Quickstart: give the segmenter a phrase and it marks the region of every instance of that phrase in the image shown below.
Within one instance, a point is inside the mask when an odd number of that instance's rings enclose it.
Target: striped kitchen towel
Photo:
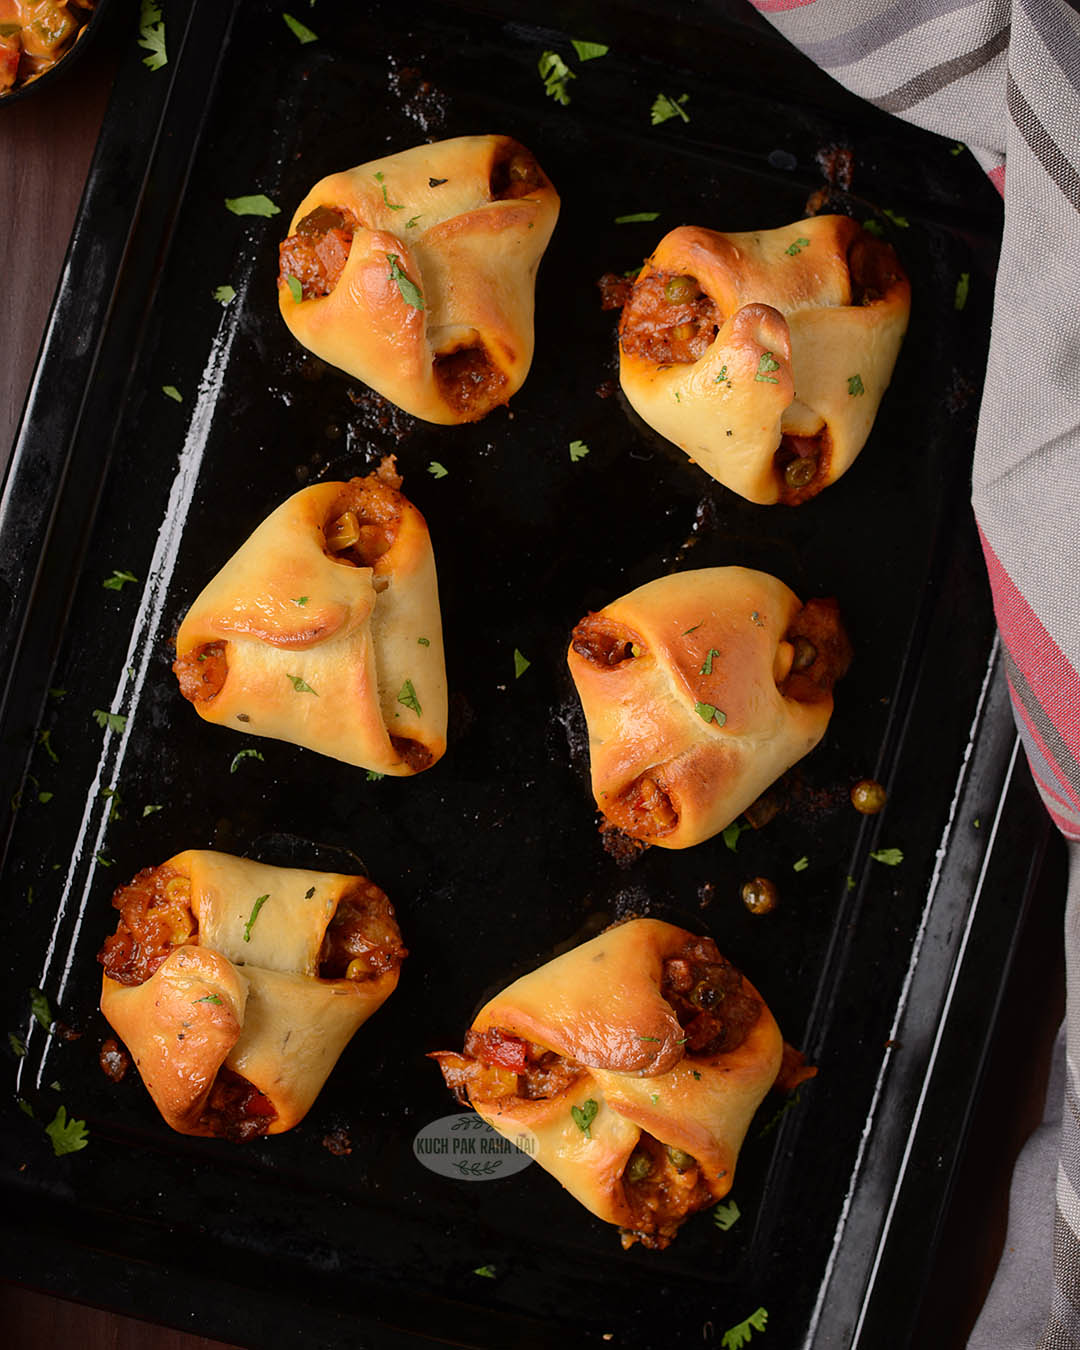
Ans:
[[[974,1350],[1080,1350],[1080,706],[1080,52],[1080,0],[760,0],[750,0],[784,35],[833,77],[878,107],[967,145],[1005,198],[1004,235],[995,296],[992,332],[973,471],[973,501],[993,593],[1016,719],[1042,799],[1069,842],[1070,874],[1065,934],[1067,971],[1067,1047],[1062,1126],[1051,1147],[1058,1146],[1056,1185],[1015,1187],[1010,1232],[1032,1235],[1004,1264],[969,1346]],[[1033,1223],[1015,1205],[1031,1206],[1038,1195],[1056,1198],[1056,1211]],[[1052,1245],[1053,1284],[1044,1266]],[[1024,1165],[1038,1167],[1029,1151]]]

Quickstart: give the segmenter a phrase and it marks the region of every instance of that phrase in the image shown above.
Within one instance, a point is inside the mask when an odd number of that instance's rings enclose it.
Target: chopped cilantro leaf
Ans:
[[[391,211],[398,211],[404,209],[404,204],[399,204],[391,203],[388,198],[387,189],[382,172],[376,172],[374,178],[379,184],[381,188],[384,203]]]
[[[531,662],[521,653],[519,649],[515,648],[513,656],[514,660],[515,678],[520,678],[530,666]]]
[[[222,1001],[218,995],[211,993],[193,1001],[196,1003],[206,1002],[221,1005]]]
[[[65,1107],[61,1105],[54,1119],[44,1127],[51,1140],[54,1153],[57,1157],[83,1149],[89,1143],[85,1120],[67,1119]]]
[[[142,818],[144,819],[153,814],[163,809],[161,805],[155,804],[148,804],[143,807]]]
[[[430,641],[427,637],[418,637],[417,641],[418,645],[421,645],[425,647],[430,647]]]
[[[15,1100],[20,1110],[30,1118],[34,1118],[34,1111],[32,1105],[25,1099],[21,1097],[16,1097]]]
[[[571,1116],[578,1127],[591,1141],[591,1125],[599,1110],[598,1103],[593,1099],[589,1098],[579,1107],[571,1106]]]
[[[13,1032],[9,1032],[8,1035],[9,1044],[16,1057],[21,1058],[25,1056],[26,1052],[25,1043]]]
[[[243,760],[249,758],[253,758],[264,762],[264,757],[262,753],[254,748],[248,748],[240,751],[233,757],[230,767],[230,774],[234,774]]]
[[[397,696],[397,702],[403,706],[415,712],[419,716],[423,714],[412,680],[406,678]]]
[[[804,237],[799,237],[789,245],[785,252],[789,256],[795,256],[799,254],[803,248],[809,247],[811,241]]]
[[[436,461],[431,461],[428,467],[428,471],[435,479],[440,479],[448,475],[448,470],[440,463]]]
[[[292,602],[300,607],[306,606],[310,598],[305,595],[304,596],[293,598]]]
[[[212,293],[213,298],[223,306],[227,306],[236,296],[236,290],[230,285],[220,285]]]
[[[372,770],[367,770],[366,779],[368,781],[381,781],[385,776],[385,774],[381,772]]]
[[[778,378],[768,372],[779,370],[780,366],[771,351],[764,351],[760,357],[755,377],[755,381],[778,384]]]
[[[114,861],[105,857],[100,853],[95,853],[94,858],[99,865],[103,867],[108,868],[114,865]]]
[[[128,571],[122,571],[114,569],[111,576],[103,581],[103,588],[117,591],[121,590],[126,583],[138,583],[138,579],[135,575]]]
[[[651,124],[655,126],[677,116],[682,118],[683,122],[689,122],[689,116],[683,107],[688,101],[689,95],[685,93],[675,100],[665,93],[658,93],[651,107]]]
[[[569,445],[569,455],[572,463],[578,462],[590,453],[590,449],[588,445],[580,440],[572,440]]]
[[[406,223],[406,228],[412,228],[416,227],[418,220],[422,217],[422,213],[409,219]]]
[[[166,385],[162,387],[162,393],[170,399],[179,403],[183,402],[183,398],[175,385]]]
[[[874,860],[889,866],[897,866],[902,862],[904,856],[902,850],[898,848],[893,847],[876,850],[870,853],[870,857]]]
[[[545,50],[541,55],[538,62],[538,71],[543,82],[546,93],[562,106],[567,106],[571,100],[566,87],[567,81],[577,77],[555,51]]]
[[[720,655],[719,649],[710,648],[700,669],[700,674],[709,675],[713,674],[713,661],[716,656]]]
[[[688,635],[692,633],[702,626],[704,621],[701,621],[684,631],[683,636]]]
[[[848,396],[862,396],[865,392],[865,388],[860,374],[857,373],[847,379]]]
[[[601,57],[608,53],[609,47],[605,44],[583,40],[571,39],[571,43],[579,59],[583,62]]]
[[[793,865],[793,870],[797,872],[805,871],[809,866],[809,860],[807,856],[801,856]]]
[[[621,216],[614,219],[614,223],[617,225],[632,223],[641,223],[655,221],[658,217],[660,213],[655,211],[645,211]]]
[[[239,216],[256,216],[268,218],[280,213],[280,208],[273,203],[265,194],[254,194],[225,199],[225,206],[232,213]]]
[[[316,888],[313,884],[305,893],[305,899],[311,899],[315,893]]]
[[[716,1226],[722,1231],[728,1231],[742,1215],[736,1202],[733,1200],[725,1204],[718,1204],[713,1210],[713,1220]]]
[[[34,988],[30,992],[30,1005],[31,1013],[44,1030],[48,1031],[52,1026],[54,1019],[49,1000],[42,990]]]
[[[303,291],[302,284],[296,276],[290,274],[285,278],[287,286],[293,302],[299,304],[303,299]]]
[[[154,0],[142,0],[139,19],[139,34],[137,45],[150,53],[141,60],[147,68],[156,71],[168,63],[165,41],[165,30],[160,7]]]
[[[287,12],[283,12],[282,16],[283,20],[302,46],[318,40],[314,32]]]
[[[743,824],[736,820],[730,823],[722,832],[722,837],[726,846],[733,852],[737,851],[737,847],[738,841],[742,833],[751,828],[748,824]]]
[[[39,735],[39,743],[45,750],[51,761],[54,763],[59,763],[59,757],[57,753],[51,745],[51,732],[48,730],[43,730]]]
[[[895,225],[900,228],[909,228],[909,222],[907,218],[902,215],[895,212],[889,208],[882,208],[883,214]]]
[[[244,926],[243,940],[250,943],[251,937],[251,930],[257,919],[262,907],[269,898],[269,892],[256,898],[253,905],[250,915]]]
[[[127,716],[100,709],[95,709],[92,714],[93,718],[100,728],[118,732],[122,732],[125,728],[128,720]]]
[[[318,696],[317,691],[312,688],[302,677],[286,674],[286,678],[292,683],[295,691],[299,693],[309,693]]]
[[[954,309],[961,312],[965,307],[968,297],[970,285],[970,275],[967,271],[960,274],[956,286],[954,296]]]
[[[429,177],[429,187],[434,188],[438,186],[443,185],[450,180],[443,178],[439,178]]]
[[[723,1335],[721,1342],[722,1350],[740,1350],[744,1346],[748,1344],[754,1331],[765,1332],[768,1316],[767,1310],[763,1307],[759,1307],[742,1322],[728,1329]]]
[[[496,1278],[496,1270],[490,1265],[483,1265],[472,1271],[475,1275],[491,1279]]]
[[[414,309],[422,310],[426,307],[421,291],[400,267],[398,254],[385,254],[390,266],[390,279],[396,282],[400,293],[405,302]]]
[[[723,726],[727,721],[726,713],[718,709],[713,705],[697,701],[694,705],[694,711],[706,722],[714,721],[717,726]]]
[[[875,219],[871,218],[863,222],[862,227],[865,231],[880,238],[883,234],[883,229],[880,223]]]
[[[40,804],[46,804],[53,799],[54,793],[50,791],[39,791],[37,799]]]

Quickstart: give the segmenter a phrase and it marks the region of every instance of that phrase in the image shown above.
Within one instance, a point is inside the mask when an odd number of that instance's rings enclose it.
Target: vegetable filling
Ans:
[[[285,239],[279,246],[279,286],[287,285],[290,276],[300,283],[303,300],[321,298],[330,294],[337,286],[349,256],[355,231],[360,227],[356,218],[348,209],[318,206],[298,223],[296,233]]]
[[[359,982],[372,979],[399,966],[406,955],[392,906],[384,892],[372,882],[363,879],[356,888],[341,900],[325,934],[319,956],[319,977],[325,979],[346,979]]]
[[[715,339],[722,317],[715,303],[701,289],[696,279],[687,275],[653,272],[637,281],[623,309],[619,327],[620,340],[624,354],[662,365],[692,363],[700,359]]]
[[[121,915],[116,933],[106,938],[98,958],[110,979],[127,986],[137,986],[149,979],[176,946],[198,944],[198,925],[191,909],[191,880],[167,864],[141,870],[130,883],[117,889],[111,902]]]

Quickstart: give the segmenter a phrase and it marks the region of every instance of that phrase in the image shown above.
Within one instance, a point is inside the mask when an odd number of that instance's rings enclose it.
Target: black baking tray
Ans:
[[[551,6],[545,29],[510,4],[300,5],[319,41],[301,46],[269,3],[166,5],[169,66],[149,73],[133,44],[121,67],[0,505],[0,789],[11,802],[2,873],[5,1025],[26,1041],[0,1127],[9,1277],[246,1345],[710,1346],[761,1305],[770,1313],[764,1345],[902,1346],[910,1330],[996,1010],[1046,826],[1018,753],[967,492],[1001,218],[998,199],[966,152],[857,103],[736,4]],[[454,1108],[425,1052],[457,1045],[476,1007],[499,986],[605,922],[631,913],[654,914],[711,934],[764,993],[785,1032],[821,1069],[791,1108],[770,1098],[751,1130],[732,1193],[743,1216],[727,1233],[699,1215],[666,1253],[628,1252],[538,1168],[482,1185],[436,1177],[412,1157],[415,1132]],[[397,994],[349,1046],[309,1117],[290,1134],[242,1147],[172,1135],[133,1073],[117,1088],[99,1072],[98,947],[114,924],[113,887],[182,848],[213,846],[274,861],[362,865],[393,897],[410,953]],[[846,477],[804,508],[756,508],[720,488],[640,422],[617,391],[613,317],[600,310],[597,277],[637,265],[663,232],[684,221],[738,230],[791,222],[820,191],[839,209],[879,222],[914,282],[912,326],[870,443]],[[203,584],[275,505],[303,484],[365,472],[391,452],[432,530],[439,570],[451,698],[450,749],[416,780],[381,780],[303,751],[199,723],[168,670],[179,618]],[[513,406],[465,429],[417,424],[299,350],[276,315],[276,244],[297,201],[324,174],[424,140],[491,129],[533,148],[563,197],[562,215],[539,276],[536,362]],[[857,651],[824,742],[783,783],[781,815],[730,850],[720,838],[681,854],[652,849],[627,866],[603,851],[588,788],[583,722],[564,665],[569,629],[586,611],[667,570],[730,563],[768,569],[803,595],[837,595]],[[60,1103],[89,1125],[89,1147],[57,1160],[40,1128]],[[547,99],[535,67],[553,49],[577,70],[568,108]],[[765,919],[743,910],[738,887],[756,873],[778,881],[782,904]],[[890,788],[882,816],[861,818],[846,804],[849,784],[866,774]],[[262,191],[283,208],[275,220],[234,218],[223,199]],[[76,1040],[33,1023],[28,991],[41,987]],[[649,123],[657,93],[688,97],[689,122]],[[569,38],[609,42],[608,56],[581,64]],[[320,1142],[335,1127],[349,1132],[352,1154],[334,1157]],[[101,585],[117,568],[140,578],[117,592]],[[657,210],[655,223],[615,226],[614,217]],[[95,709],[128,719],[120,732],[98,727]],[[899,867],[870,858],[881,847],[903,849]],[[223,308],[210,293],[226,283],[238,294]]]

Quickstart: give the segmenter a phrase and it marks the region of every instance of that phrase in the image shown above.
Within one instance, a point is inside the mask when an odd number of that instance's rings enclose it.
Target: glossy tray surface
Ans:
[[[3,866],[5,1014],[28,1050],[11,1068],[36,1121],[12,1109],[3,1120],[5,1196],[29,1234],[24,1277],[64,1286],[41,1253],[61,1227],[72,1253],[70,1290],[89,1298],[100,1251],[134,1262],[122,1305],[191,1326],[166,1284],[177,1271],[198,1291],[203,1330],[253,1344],[287,1343],[346,1324],[388,1345],[430,1335],[463,1345],[522,1344],[711,1344],[760,1305],[770,1309],[769,1343],[792,1346],[813,1327],[889,1041],[912,974],[922,972],[933,1027],[956,949],[947,924],[943,970],[926,974],[925,934],[936,903],[965,916],[988,845],[969,820],[957,838],[957,782],[992,820],[1008,778],[1011,740],[990,668],[992,621],[965,496],[1000,212],[967,155],[855,105],[732,9],[688,13],[663,46],[654,13],[556,10],[567,31],[536,28],[504,8],[321,4],[301,16],[319,38],[302,46],[270,5],[199,3],[169,22],[170,68],[123,67],[60,296],[43,371],[69,361],[70,387],[49,405],[40,374],[4,494],[0,573],[10,677],[2,730],[14,809]],[[763,992],[786,1034],[822,1067],[793,1110],[770,1098],[750,1133],[733,1193],[743,1216],[727,1233],[699,1216],[664,1254],[629,1251],[536,1167],[483,1185],[435,1176],[412,1156],[416,1131],[455,1108],[425,1052],[455,1047],[479,1003],[512,978],[609,920],[647,912],[710,934]],[[174,1136],[160,1121],[134,1071],[116,1088],[99,1072],[98,947],[114,925],[111,891],[137,871],[187,847],[214,847],[280,862],[363,868],[392,896],[410,952],[397,993],[351,1044],[306,1121],[291,1133],[244,1148]],[[600,310],[597,278],[636,266],[664,232],[683,222],[740,230],[794,221],[838,165],[837,146],[852,150],[853,178],[831,184],[836,207],[877,222],[899,251],[915,288],[911,330],[870,444],[846,478],[800,510],[755,508],[715,484],[640,422],[617,391],[613,316]],[[562,196],[562,215],[540,272],[534,369],[512,406],[469,428],[433,428],[394,411],[298,348],[276,314],[276,247],[297,202],[322,175],[419,142],[478,131],[505,131],[533,149]],[[381,779],[277,742],[241,736],[198,721],[169,672],[176,626],[199,589],[278,502],[306,483],[364,473],[391,452],[434,536],[451,695],[449,752],[415,780]],[[719,838],[682,854],[653,850],[624,867],[602,849],[589,792],[583,721],[564,664],[570,628],[587,611],[668,570],[730,563],[770,570],[802,596],[837,595],[857,652],[825,740],[785,783],[782,815],[729,850]],[[90,1126],[89,1147],[55,1160],[40,1130],[59,1102]],[[885,815],[865,821],[846,804],[849,783],[867,774],[891,787]],[[577,70],[566,108],[546,97],[536,62],[550,48]],[[756,873],[778,882],[782,904],[768,919],[744,911],[738,887]],[[44,1033],[27,1015],[29,989],[42,988],[78,1041]],[[230,215],[224,198],[265,192],[282,210],[271,220]],[[687,98],[690,121],[649,122],[659,92]],[[973,732],[989,718],[978,782],[961,774]],[[568,38],[607,40],[607,56],[579,63]],[[334,1157],[321,1142],[336,1127],[348,1131],[352,1153]],[[95,343],[74,343],[80,295]],[[902,848],[899,868],[870,860],[880,847]],[[117,591],[102,586],[116,569],[139,578]],[[929,1062],[919,1047],[907,1070],[917,1085]],[[971,278],[965,308],[954,301],[962,272]]]

